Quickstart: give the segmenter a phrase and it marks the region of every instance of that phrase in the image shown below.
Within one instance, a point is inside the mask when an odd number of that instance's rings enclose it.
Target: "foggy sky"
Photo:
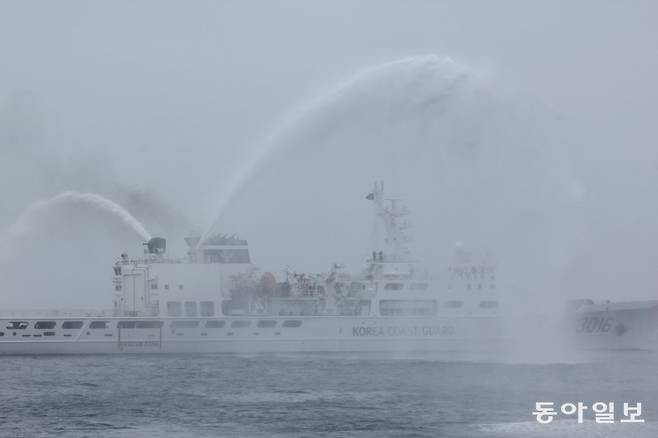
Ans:
[[[65,190],[95,191],[124,204],[155,233],[181,234],[192,228],[202,230],[212,223],[219,193],[230,175],[290,111],[363,68],[413,55],[434,54],[448,56],[487,79],[487,94],[507,96],[541,112],[552,142],[566,148],[575,176],[586,186],[586,198],[572,209],[576,223],[566,235],[569,263],[555,283],[572,293],[597,297],[655,298],[658,281],[658,209],[655,195],[658,178],[655,113],[658,100],[658,5],[654,2],[422,2],[82,2],[4,2],[0,2],[0,117],[1,227],[8,227],[31,201]],[[56,303],[44,289],[68,290],[85,308],[110,302],[110,263],[124,247],[139,252],[141,241],[92,212],[56,212],[18,252],[11,271],[31,262],[31,282],[12,280],[8,303],[26,304],[25,290]],[[254,262],[272,270],[291,264],[318,271],[339,257],[353,262],[364,253],[367,239],[352,230],[365,230],[367,206],[351,215],[316,220],[305,210],[262,224],[277,199],[259,200],[259,188],[277,180],[276,168],[285,172],[290,161],[283,151],[255,187],[246,191],[239,208],[226,222],[252,243]],[[412,210],[423,211],[425,187],[413,187],[410,169],[385,168],[377,175],[371,168],[357,179],[339,179],[341,157],[333,157],[321,183],[335,195],[325,202],[357,205],[370,187],[360,182],[389,177],[388,189],[413,201]],[[325,145],[330,152],[355,139],[371,142],[392,137],[385,133],[373,137],[374,124],[368,132],[339,127]],[[295,184],[300,193],[278,193],[282,200],[314,198],[310,184]],[[301,170],[300,178],[312,178],[317,172],[314,156],[312,143],[307,150],[310,168]],[[416,124],[391,131],[393,139],[402,144]],[[72,264],[89,275],[70,273]],[[39,250],[39,235],[50,249]],[[38,279],[40,266],[50,277]],[[311,250],[319,263],[309,263]],[[317,136],[300,137],[323,143]],[[54,255],[66,253],[67,263]]]

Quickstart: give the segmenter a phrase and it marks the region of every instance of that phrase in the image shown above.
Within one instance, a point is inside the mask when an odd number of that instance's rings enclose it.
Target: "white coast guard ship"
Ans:
[[[658,300],[630,301],[623,301],[615,302],[607,300],[601,301],[595,301],[591,299],[580,299],[568,302],[568,312],[570,324],[570,331],[575,334],[575,338],[579,347],[589,349],[631,349],[654,350],[658,349]]]
[[[336,265],[325,275],[308,275],[289,272],[278,282],[271,273],[261,274],[251,262],[247,241],[233,236],[217,235],[200,242],[199,238],[188,238],[189,252],[185,258],[178,259],[167,256],[165,238],[153,238],[147,243],[144,256],[135,259],[123,254],[113,267],[114,308],[110,313],[51,314],[21,313],[0,319],[0,354],[91,353],[365,351],[493,349],[503,336],[494,266],[490,257],[473,255],[459,247],[444,283],[432,282],[410,255],[405,231],[407,210],[395,200],[384,200],[383,184],[376,184],[367,198],[373,203],[376,216],[385,233],[382,243],[376,247],[362,272],[350,276]]]

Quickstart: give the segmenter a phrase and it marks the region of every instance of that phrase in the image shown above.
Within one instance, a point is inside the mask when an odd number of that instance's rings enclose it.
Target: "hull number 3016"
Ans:
[[[579,333],[607,333],[613,328],[614,318],[610,317],[588,316],[590,317],[583,317],[580,321],[576,330]]]

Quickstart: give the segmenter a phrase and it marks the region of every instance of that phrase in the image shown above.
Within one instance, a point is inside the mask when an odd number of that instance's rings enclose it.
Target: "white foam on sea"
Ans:
[[[533,421],[487,424],[483,424],[478,427],[481,437],[536,438],[563,438],[568,437],[591,438],[607,438],[628,437],[641,438],[648,437],[655,438],[658,434],[658,424],[649,422],[641,423],[623,423],[617,422],[609,424],[597,423],[593,420],[584,420],[581,425],[575,420],[556,420],[547,424],[543,424]]]

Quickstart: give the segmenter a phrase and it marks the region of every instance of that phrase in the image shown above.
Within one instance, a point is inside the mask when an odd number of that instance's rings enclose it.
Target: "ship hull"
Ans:
[[[634,349],[653,350],[658,349],[658,301],[623,302],[602,304],[585,306],[572,313],[571,327],[579,346],[583,348],[596,349]]]
[[[532,321],[525,321],[521,326],[506,324],[501,316],[417,317],[385,317],[333,316],[311,317],[287,316],[233,316],[217,318],[31,318],[20,317],[0,319],[0,355],[43,354],[191,353],[362,352],[411,352],[415,351],[474,352],[502,351],[514,345],[514,337],[533,330]],[[570,314],[570,338],[575,340],[578,347],[585,349],[658,349],[658,302],[649,302],[586,307]]]
[[[498,349],[505,340],[501,319],[495,317],[425,318],[338,317],[234,317],[217,319],[97,318],[54,320],[56,327],[47,331],[54,333],[44,338],[45,331],[36,328],[40,320],[22,319],[0,320],[1,328],[18,322],[28,323],[25,329],[3,329],[4,335],[0,337],[0,354],[92,354],[137,353],[252,353],[285,352],[367,352],[448,351],[485,351]],[[66,322],[83,322],[79,329],[61,329]],[[93,322],[107,322],[107,328],[95,329]]]

